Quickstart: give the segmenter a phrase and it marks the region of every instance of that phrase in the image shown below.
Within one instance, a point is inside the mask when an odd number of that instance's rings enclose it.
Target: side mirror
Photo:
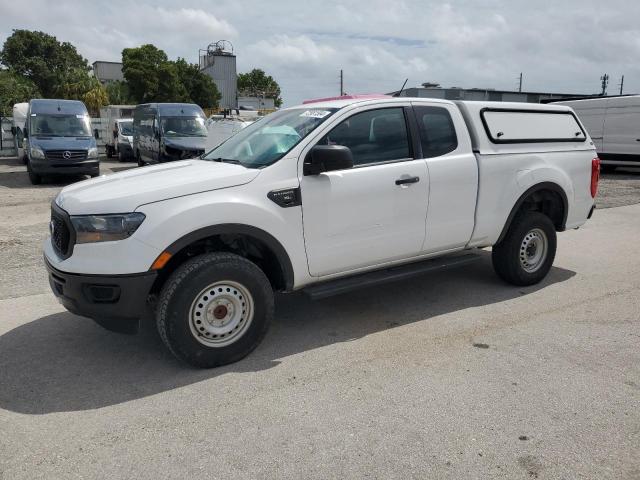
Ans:
[[[95,129],[94,130],[94,137],[95,139],[99,139],[99,132],[97,128]]]
[[[303,166],[303,175],[318,175],[323,172],[334,171],[336,170],[349,169],[353,167],[353,156],[351,151],[348,147],[339,145],[316,145],[311,150],[305,159]]]

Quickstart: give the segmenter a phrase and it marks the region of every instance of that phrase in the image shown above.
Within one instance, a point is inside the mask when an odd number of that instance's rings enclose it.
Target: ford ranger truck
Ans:
[[[250,125],[202,157],[125,171],[65,187],[52,203],[50,237],[44,241],[44,254],[52,291],[69,311],[93,319],[107,329],[134,333],[144,313],[153,313],[163,343],[179,358],[197,367],[213,367],[240,360],[260,344],[274,315],[274,292],[306,291],[314,299],[470,262],[476,250],[490,246],[495,273],[510,285],[531,285],[541,281],[551,269],[556,250],[556,232],[578,228],[593,214],[600,164],[589,136],[570,107],[511,103],[469,102],[383,96],[338,98],[280,110]]]

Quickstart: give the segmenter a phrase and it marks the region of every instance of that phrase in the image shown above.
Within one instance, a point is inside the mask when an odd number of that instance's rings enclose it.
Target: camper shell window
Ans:
[[[483,108],[480,113],[485,130],[491,142],[498,144],[521,143],[583,142],[587,140],[586,133],[572,111],[556,111],[542,110]]]

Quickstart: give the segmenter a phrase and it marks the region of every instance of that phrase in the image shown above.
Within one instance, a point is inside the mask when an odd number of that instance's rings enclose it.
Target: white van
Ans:
[[[132,129],[127,128],[130,124],[124,125],[126,132],[121,135],[118,123],[122,119],[127,119],[132,122],[135,105],[108,105],[100,110],[101,118],[107,118],[107,132],[105,140],[106,157],[110,158],[117,155],[121,161],[132,155],[131,143],[129,137],[133,137]],[[120,155],[119,146],[121,142],[125,150],[124,155]]]
[[[602,161],[602,171],[612,171],[619,166],[640,166],[640,95],[628,95],[624,96],[606,97],[560,102],[554,102],[554,105],[562,104],[572,107],[588,131],[596,147],[599,157]]]
[[[25,164],[27,160],[24,150],[24,134],[29,102],[18,103],[13,106],[12,114],[13,118],[12,125],[12,131],[17,151],[18,158],[23,160]]]

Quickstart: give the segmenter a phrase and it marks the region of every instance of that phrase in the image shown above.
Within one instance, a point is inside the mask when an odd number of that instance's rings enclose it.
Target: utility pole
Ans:
[[[601,93],[602,96],[605,96],[607,92],[607,88],[609,79],[609,75],[605,73],[604,75],[600,77],[602,90]]]
[[[518,92],[522,92],[522,85],[523,77],[523,73],[521,72],[519,76],[519,85]]]
[[[624,76],[625,75],[622,75],[621,80],[619,84],[620,89],[619,90],[619,94],[621,95],[623,94]]]
[[[341,96],[345,95],[344,90],[344,78],[343,71],[341,68],[340,73],[340,96]]]

